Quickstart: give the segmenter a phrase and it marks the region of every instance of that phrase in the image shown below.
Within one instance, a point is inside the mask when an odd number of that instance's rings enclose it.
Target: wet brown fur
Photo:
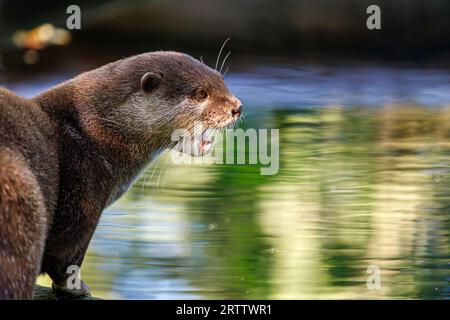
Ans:
[[[71,265],[81,266],[86,251],[103,209],[117,199],[149,162],[157,151],[164,148],[174,129],[187,126],[200,119],[213,128],[223,126],[234,120],[229,111],[241,104],[227,89],[220,74],[187,55],[173,52],[155,52],[140,55],[121,60],[83,74],[51,89],[30,100],[24,99],[5,89],[0,89],[0,299],[31,298],[35,279],[38,273],[48,273],[55,283],[61,284],[65,283],[67,267]],[[148,93],[142,92],[140,85],[141,77],[147,72],[153,72],[161,75],[161,82],[154,92]],[[207,89],[209,96],[204,107],[200,108],[194,93],[199,87]]]

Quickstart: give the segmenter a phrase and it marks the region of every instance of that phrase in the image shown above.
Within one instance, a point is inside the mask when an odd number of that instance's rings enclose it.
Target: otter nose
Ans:
[[[232,117],[233,116],[240,117],[242,113],[242,104],[239,104],[239,105],[231,110]]]

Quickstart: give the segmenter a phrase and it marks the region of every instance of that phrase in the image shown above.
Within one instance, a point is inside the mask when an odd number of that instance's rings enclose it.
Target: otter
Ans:
[[[228,89],[220,73],[188,55],[169,51],[145,53],[120,60],[81,74],[30,99],[23,98],[6,89],[0,89],[0,299],[31,299],[37,275],[47,273],[52,280],[52,287],[56,292],[73,296],[90,295],[89,287],[82,280],[80,286],[72,288],[67,287],[68,266],[81,266],[87,249],[103,210],[119,198],[158,153],[171,147],[170,135],[177,128],[191,128],[197,120],[206,128],[220,128],[236,122],[242,112],[242,104]]]

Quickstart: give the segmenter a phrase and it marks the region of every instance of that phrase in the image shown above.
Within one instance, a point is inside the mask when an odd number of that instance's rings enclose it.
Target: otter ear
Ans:
[[[141,88],[144,93],[150,93],[156,89],[160,83],[162,78],[159,74],[152,72],[147,72],[142,76],[141,81]]]

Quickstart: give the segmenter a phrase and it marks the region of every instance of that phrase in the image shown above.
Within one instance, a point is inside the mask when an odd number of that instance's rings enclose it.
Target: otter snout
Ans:
[[[230,112],[232,117],[237,118],[241,117],[243,106],[240,100],[235,97],[233,97],[232,102],[233,107],[232,107]]]
[[[239,105],[239,106],[231,110],[231,115],[234,117],[240,117],[242,112],[242,105]]]

